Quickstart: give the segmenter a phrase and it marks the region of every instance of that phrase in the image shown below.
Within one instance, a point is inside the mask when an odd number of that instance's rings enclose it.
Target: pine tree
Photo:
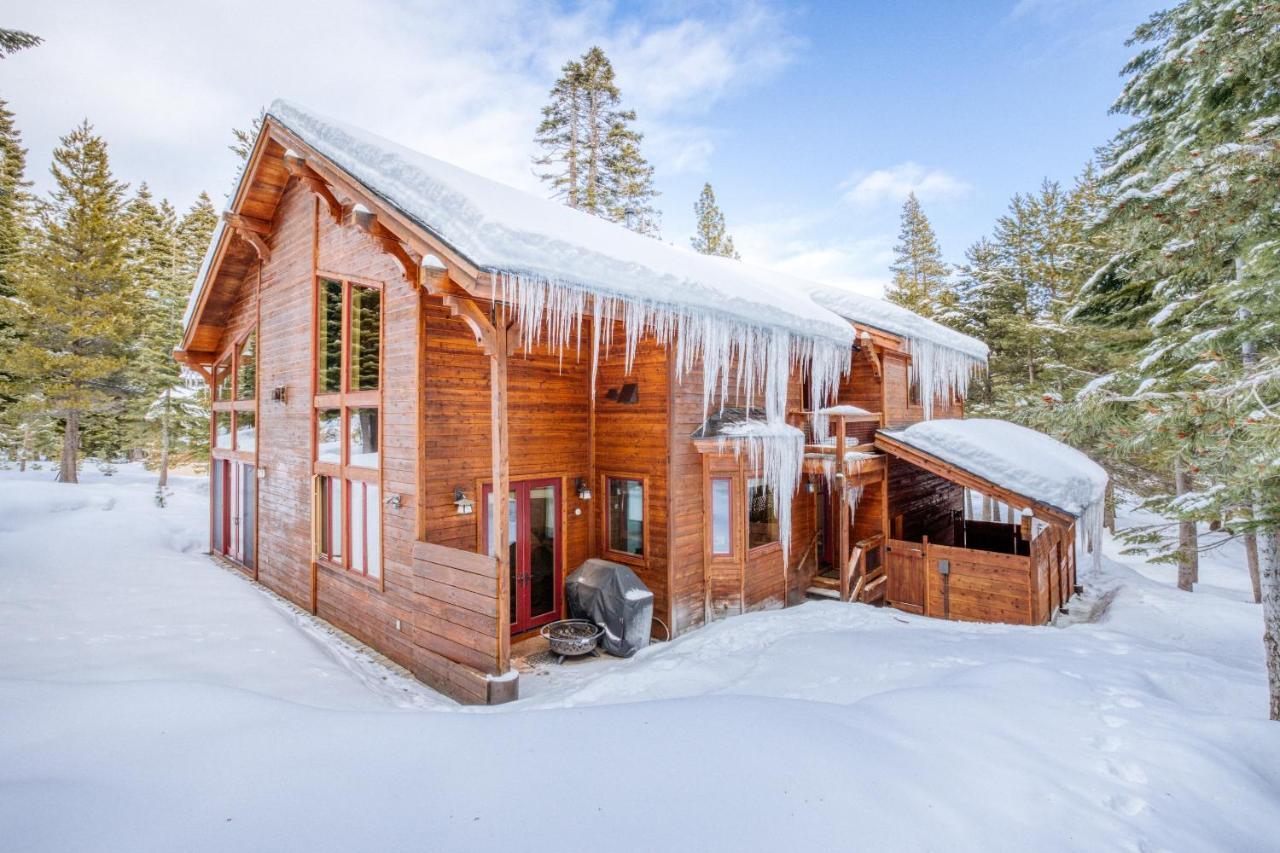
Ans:
[[[951,297],[947,285],[948,267],[943,261],[935,233],[913,191],[904,203],[901,215],[901,225],[898,244],[895,248],[895,261],[890,268],[893,274],[893,280],[885,295],[888,300],[911,310],[925,317],[933,318],[950,308]]]
[[[21,136],[15,124],[13,113],[9,111],[5,102],[0,99],[0,198],[0,300],[12,297],[15,291],[15,282],[20,272],[27,232],[30,226],[31,200],[28,190],[30,182],[25,179],[26,151],[21,144]],[[15,327],[0,312],[0,349],[8,351],[13,347]],[[14,399],[6,395],[3,390],[10,378],[6,360],[0,360],[0,404],[12,404]]]
[[[7,29],[0,29],[0,60],[21,50],[36,46],[44,42],[41,37],[23,31]]]
[[[227,147],[240,158],[243,163],[247,163],[250,154],[266,117],[266,109],[260,109],[259,113],[253,119],[248,130],[232,128],[233,142]]]
[[[1275,286],[1280,267],[1280,89],[1275,83],[1280,61],[1280,8],[1268,3],[1187,1],[1151,17],[1130,40],[1144,47],[1123,71],[1129,78],[1114,109],[1134,118],[1106,150],[1103,179],[1114,195],[1098,226],[1113,240],[1114,251],[1082,293],[1083,305],[1095,312],[1106,310],[1143,342],[1130,363],[1087,399],[1090,407],[1118,412],[1110,418],[1137,426],[1124,448],[1167,471],[1182,470],[1196,478],[1188,494],[1156,493],[1146,504],[1180,521],[1216,520],[1235,532],[1257,532],[1263,559],[1260,581],[1273,719],[1280,719],[1280,477],[1273,463],[1280,445],[1280,313]]]
[[[658,215],[652,203],[657,194],[652,181],[653,170],[640,153],[641,134],[632,127],[636,113],[620,109],[621,97],[611,63],[599,47],[593,47],[579,59],[567,62],[552,89],[534,139],[545,152],[534,162],[545,170],[539,176],[552,187],[555,197],[563,199],[568,206],[623,224],[640,233],[658,236]]]
[[[733,238],[727,233],[724,214],[719,207],[710,182],[704,184],[699,200],[694,204],[694,210],[697,221],[697,231],[691,241],[693,248],[700,253],[738,259],[739,257],[734,245]]]
[[[48,200],[40,202],[30,270],[16,281],[14,298],[5,306],[19,333],[8,362],[22,394],[62,421],[62,454],[58,477],[61,482],[76,482],[81,422],[89,414],[120,408],[119,401],[128,394],[129,347],[136,334],[135,312],[126,264],[127,233],[123,215],[124,186],[112,177],[105,143],[86,122],[61,139],[51,170],[55,185]]]

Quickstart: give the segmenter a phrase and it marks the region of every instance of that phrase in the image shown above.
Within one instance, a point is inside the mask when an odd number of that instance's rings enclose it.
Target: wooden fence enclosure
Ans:
[[[1028,625],[1044,624],[1070,596],[1075,580],[1074,551],[1070,546],[1071,530],[1047,525],[1031,543],[1029,556],[919,542],[889,540],[886,547],[888,602],[898,609],[937,618]]]

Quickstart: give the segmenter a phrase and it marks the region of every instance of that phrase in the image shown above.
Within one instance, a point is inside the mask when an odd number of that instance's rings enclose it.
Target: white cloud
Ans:
[[[776,72],[794,49],[784,20],[749,1],[698,8],[686,16],[642,17],[605,3],[567,10],[532,0],[503,0],[467,5],[441,0],[350,2],[346,0],[223,0],[217,5],[141,0],[126,5],[89,0],[61,0],[15,8],[8,24],[44,36],[45,44],[4,60],[4,91],[29,149],[29,173],[40,191],[47,189],[46,167],[56,140],[87,116],[107,140],[118,176],[134,185],[147,179],[155,192],[183,206],[202,188],[219,200],[235,172],[234,156],[226,149],[232,126],[245,127],[260,107],[283,96],[497,179],[541,193],[533,168],[533,131],[551,84],[563,63],[599,43],[614,60],[626,104],[636,108],[658,175],[705,167],[714,149],[714,132],[700,118],[716,104]]]
[[[824,217],[798,216],[765,222],[753,222],[731,227],[736,247],[745,261],[805,279],[840,287],[873,296],[881,296],[889,278],[888,267],[892,260],[893,235],[888,234],[853,237],[825,238],[821,236],[833,224]]]
[[[887,203],[900,203],[913,191],[921,201],[937,201],[964,197],[972,190],[969,184],[941,169],[929,169],[914,162],[908,161],[890,167],[869,172],[856,173],[840,185],[845,200],[860,207],[872,207]]]

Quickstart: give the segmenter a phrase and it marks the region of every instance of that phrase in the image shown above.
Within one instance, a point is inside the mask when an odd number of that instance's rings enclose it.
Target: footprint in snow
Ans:
[[[1140,797],[1118,794],[1106,798],[1103,803],[1109,808],[1118,813],[1131,817],[1138,815],[1149,807],[1149,803]]]
[[[1144,785],[1148,783],[1148,778],[1146,773],[1139,765],[1129,762],[1106,761],[1104,766],[1108,773],[1115,777],[1131,784]]]

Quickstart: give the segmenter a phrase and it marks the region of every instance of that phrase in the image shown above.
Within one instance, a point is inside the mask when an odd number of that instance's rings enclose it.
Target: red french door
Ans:
[[[560,482],[557,478],[512,482],[508,496],[509,506],[508,552],[510,568],[510,617],[512,633],[520,633],[558,619],[562,609],[560,503]],[[483,492],[485,515],[485,539],[490,554],[494,553],[492,486],[485,484]]]
[[[255,467],[247,463],[215,458],[212,465],[212,550],[250,568],[254,567],[256,536],[256,491]]]

